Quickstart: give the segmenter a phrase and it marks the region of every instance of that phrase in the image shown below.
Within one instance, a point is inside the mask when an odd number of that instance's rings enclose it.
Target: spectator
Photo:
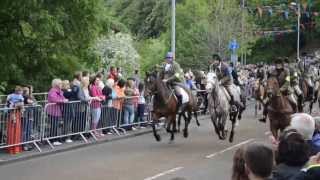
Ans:
[[[256,143],[248,145],[248,146],[245,151],[244,156],[246,166],[246,171],[249,178],[249,180],[264,180],[268,179],[271,174],[273,165],[273,154],[272,149],[262,144]]]
[[[141,81],[138,87],[139,92],[139,96],[137,110],[137,119],[139,123],[144,122],[144,117],[145,107],[146,101],[144,95],[144,85]]]
[[[110,78],[111,79],[108,79],[105,87],[104,87],[102,91],[104,96],[106,97],[107,105],[107,107],[112,107],[112,99],[115,99],[116,97],[116,93],[113,88],[114,86],[114,80]]]
[[[66,103],[61,106],[62,108],[63,125],[64,129],[63,131],[64,135],[66,135],[70,133],[72,133],[72,124],[74,123],[75,119],[75,110],[77,106],[76,102],[69,102],[71,103]],[[78,99],[77,94],[77,92],[73,92],[71,88],[70,87],[70,83],[68,80],[64,80],[63,82],[62,80],[62,86],[61,90],[63,91],[63,96],[70,101],[74,101]],[[67,143],[72,143],[72,141],[69,136],[65,141]],[[78,91],[78,90],[79,89],[75,90]],[[74,87],[76,87],[75,85]]]
[[[240,148],[236,151],[234,156],[233,159],[232,177],[231,179],[234,180],[249,180],[249,178],[247,174],[246,175],[245,164],[244,156],[245,150],[242,146],[242,148]]]
[[[289,129],[296,129],[304,138],[308,143],[310,148],[310,156],[317,154],[318,150],[314,149],[314,144],[313,146],[312,140],[315,130],[315,122],[312,116],[309,115],[305,113],[296,113],[291,116],[291,120]]]
[[[88,76],[82,78],[80,88],[78,94],[78,98],[81,102],[79,109],[79,111],[76,115],[76,118],[75,118],[77,122],[73,126],[73,132],[83,132],[90,129],[90,125],[87,121],[88,109],[88,103],[93,100],[99,100],[99,97],[91,97],[89,91],[89,84],[90,84]]]
[[[90,73],[87,71],[83,71],[82,73],[82,77],[90,77]]]
[[[320,153],[317,154],[317,155],[310,157],[308,164],[307,162],[307,167],[301,170],[298,175],[291,179],[289,180],[319,180],[320,178]]]
[[[119,78],[123,78],[123,76],[122,71],[120,67],[118,67],[116,68],[117,74],[118,79]]]
[[[118,76],[117,71],[115,67],[111,66],[110,69],[110,71],[108,75],[108,79],[113,79],[116,83],[118,80]]]
[[[312,147],[313,145],[312,149],[317,152],[320,152],[320,117],[316,117],[314,118],[315,122],[315,130],[312,140]]]
[[[54,137],[58,136],[58,130],[59,126],[62,116],[61,103],[65,103],[69,101],[63,96],[63,91],[61,90],[62,86],[62,81],[59,79],[54,79],[52,82],[52,87],[48,93],[48,103],[46,111],[47,111],[49,124],[50,124],[50,131],[48,136],[50,137]],[[58,146],[62,144],[63,143],[59,142],[58,138],[54,138],[56,139],[53,139],[53,145]]]
[[[126,84],[125,90],[124,92],[126,96],[126,98],[124,102],[124,125],[129,125],[133,123],[134,119],[134,101],[133,96],[138,96],[138,95],[134,88],[134,81],[132,80],[128,80]],[[133,128],[132,126],[132,130],[135,130],[134,126]]]
[[[115,85],[114,89],[116,93],[117,99],[115,100],[113,100],[113,107],[118,110],[120,111],[122,109],[123,99],[121,99],[125,97],[124,88],[124,87],[126,83],[123,79],[120,79],[116,84],[115,82]]]
[[[98,85],[101,90],[105,87],[105,85],[103,81],[103,74],[102,73],[98,73],[96,76],[100,79],[99,84],[100,85]]]
[[[27,142],[32,140],[31,135],[32,131],[32,127],[34,127],[34,122],[39,122],[35,120],[37,114],[37,110],[34,106],[36,103],[36,101],[30,92],[31,92],[30,88],[28,87],[24,87],[23,90],[24,104],[27,106],[23,114],[22,126],[23,132],[22,136],[23,142]],[[29,144],[25,144],[24,146],[23,144],[23,149],[26,151],[32,150],[34,148]]]
[[[132,78],[134,79],[135,83],[135,87],[138,87],[140,83],[141,80],[140,79],[139,70],[135,70],[133,75]]]
[[[95,129],[97,129],[100,119],[101,115],[101,101],[103,101],[105,100],[105,96],[102,94],[102,90],[99,86],[100,80],[97,76],[95,76],[92,81],[90,87],[90,93],[92,97],[96,97],[98,99],[94,99],[91,104],[92,125],[92,127],[93,131],[94,129],[94,134],[99,137],[99,136],[102,137],[105,135],[100,131],[99,132]]]
[[[9,95],[8,95],[7,99],[8,107],[11,108],[20,107],[24,105],[24,99],[22,93],[23,95],[23,90],[21,86],[16,86],[14,93],[13,93]]]
[[[303,136],[293,129],[290,129],[285,131],[280,138],[280,140],[278,148],[276,155],[276,159],[277,165],[274,172],[273,173],[273,179],[276,180],[286,180],[296,176],[309,159],[309,148],[308,143],[304,140]]]
[[[73,82],[72,80],[72,85],[75,86],[80,87],[82,76],[82,72],[75,72]]]

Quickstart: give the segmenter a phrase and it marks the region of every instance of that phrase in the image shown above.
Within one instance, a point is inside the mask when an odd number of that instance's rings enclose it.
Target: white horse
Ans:
[[[207,75],[207,82],[206,89],[208,92],[208,106],[212,123],[213,123],[215,131],[219,138],[219,139],[223,140],[226,139],[227,133],[226,128],[225,130],[226,123],[230,113],[230,108],[231,108],[228,100],[228,96],[223,88],[219,85],[219,81],[215,72],[209,72]]]

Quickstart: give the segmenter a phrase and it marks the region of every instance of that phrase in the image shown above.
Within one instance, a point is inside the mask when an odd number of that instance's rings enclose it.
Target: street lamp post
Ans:
[[[297,1],[298,15],[298,22],[297,27],[298,25],[297,30],[297,57],[299,61],[300,59],[300,23],[301,15],[301,11],[300,2],[299,4],[298,0]]]
[[[171,36],[171,51],[174,55],[174,59],[175,58],[176,42],[176,24],[175,26],[176,22],[176,18],[175,20],[176,14],[176,0],[171,0],[172,4],[172,24],[171,31],[172,29]]]

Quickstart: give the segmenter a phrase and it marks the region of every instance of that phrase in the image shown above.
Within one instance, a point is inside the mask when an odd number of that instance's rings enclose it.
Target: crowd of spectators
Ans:
[[[72,81],[66,80],[62,80],[58,78],[52,80],[51,87],[48,92],[46,105],[42,107],[46,116],[46,128],[44,136],[50,138],[51,143],[55,146],[60,146],[63,142],[72,143],[74,139],[78,139],[77,132],[91,131],[97,139],[111,133],[110,129],[105,127],[118,126],[127,130],[136,130],[136,127],[132,125],[135,121],[140,122],[144,121],[145,105],[146,101],[144,97],[144,85],[139,76],[139,72],[137,69],[131,78],[124,79],[120,68],[111,67],[109,72],[106,74],[101,73],[93,74],[86,72],[76,72]],[[26,111],[25,107],[28,105],[33,106],[39,105],[32,94],[32,86],[23,87],[17,86],[12,94],[7,96],[7,107],[15,109],[20,107]],[[21,118],[22,128],[17,131],[22,131],[21,138],[16,142],[12,142],[11,144],[22,142],[26,142],[31,139],[33,129],[37,129],[34,115],[29,113],[27,118]],[[33,148],[29,145],[24,145],[26,151]],[[2,137],[4,132],[0,132]],[[41,115],[36,118],[40,119]]]
[[[258,143],[249,144],[247,147],[242,147],[236,151],[233,160],[232,180],[316,180],[320,179],[320,155],[319,132],[320,118],[314,118],[307,114],[301,113],[297,113],[292,116],[291,123],[289,127],[283,132],[278,141],[271,136],[272,145],[268,146],[264,144]]]

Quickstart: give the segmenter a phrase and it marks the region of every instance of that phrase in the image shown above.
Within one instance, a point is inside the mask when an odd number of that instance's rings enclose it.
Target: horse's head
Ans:
[[[215,72],[209,72],[207,75],[206,79],[207,83],[206,86],[206,90],[210,92],[218,85],[218,80],[217,76]]]
[[[157,76],[157,72],[146,72],[145,85],[145,95],[148,96],[153,95],[156,91],[157,89],[156,84]]]
[[[280,90],[278,80],[275,78],[270,78],[267,80],[266,93],[269,98],[271,98],[277,96],[277,94],[278,94]]]

